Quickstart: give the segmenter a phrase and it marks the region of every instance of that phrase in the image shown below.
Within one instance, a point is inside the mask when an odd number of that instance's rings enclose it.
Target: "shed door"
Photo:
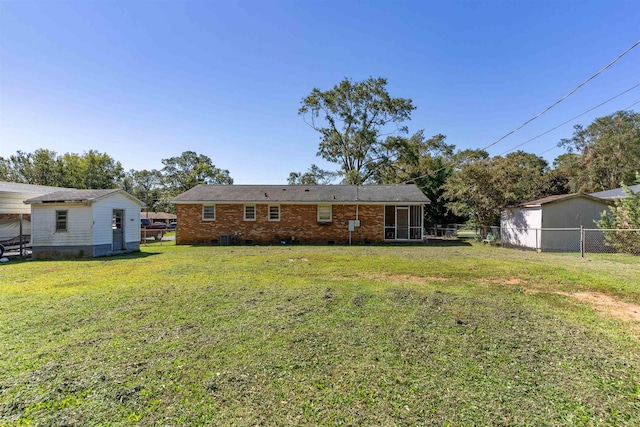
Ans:
[[[112,219],[112,230],[113,236],[112,251],[118,251],[125,250],[124,231],[124,210],[120,209],[114,209]]]

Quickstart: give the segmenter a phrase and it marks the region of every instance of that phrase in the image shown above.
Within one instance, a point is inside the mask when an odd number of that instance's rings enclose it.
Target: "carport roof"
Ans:
[[[172,201],[177,204],[186,203],[226,202],[233,203],[354,203],[418,203],[427,204],[431,202],[416,185],[411,184],[405,185],[365,185],[361,186],[351,185],[199,185],[175,197]]]

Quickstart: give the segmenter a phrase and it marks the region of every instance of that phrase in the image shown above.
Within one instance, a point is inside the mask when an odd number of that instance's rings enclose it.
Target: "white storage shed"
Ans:
[[[26,200],[25,203],[31,205],[32,253],[34,259],[57,258],[63,257],[76,258],[89,258],[140,250],[140,214],[143,203],[139,200],[121,189],[107,189],[105,190],[75,190],[59,191]]]
[[[501,242],[503,247],[512,247],[555,252],[570,252],[579,250],[580,238],[580,227],[591,229],[597,228],[595,222],[601,218],[601,213],[606,211],[612,202],[584,194],[569,194],[552,196],[523,203],[504,209],[501,213]]]

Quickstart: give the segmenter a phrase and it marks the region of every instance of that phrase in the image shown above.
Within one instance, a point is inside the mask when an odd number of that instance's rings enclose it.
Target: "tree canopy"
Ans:
[[[574,127],[573,138],[561,140],[559,145],[567,149],[571,155],[563,157],[560,166],[568,170],[569,185],[572,192],[591,192],[607,190],[617,188],[620,182],[633,182],[636,172],[640,171],[640,114],[632,111],[619,111],[610,115],[598,118],[586,128],[580,125]]]
[[[455,214],[468,217],[477,224],[488,226],[499,224],[500,212],[504,207],[519,201],[556,194],[557,188],[553,187],[548,187],[545,178],[547,171],[548,163],[540,157],[533,154],[519,151],[503,156],[489,157],[487,151],[477,150],[467,150],[457,154],[458,164],[444,186],[444,197],[451,201],[447,205]]]
[[[352,184],[360,184],[371,182],[378,169],[391,162],[394,155],[392,134],[407,133],[407,128],[401,124],[410,119],[411,113],[415,108],[411,99],[392,98],[386,89],[387,79],[372,77],[364,81],[356,82],[346,78],[331,89],[324,91],[314,88],[309,96],[303,98],[299,113],[312,128],[320,133],[320,141],[317,155],[330,162],[339,164],[345,183]]]
[[[124,172],[120,162],[116,161],[105,153],[101,153],[95,150],[89,150],[81,155],[74,153],[66,153],[60,156],[54,151],[43,149],[39,149],[31,153],[19,151],[8,158],[0,158],[0,166],[1,179],[14,182],[84,189],[93,189],[114,188],[119,187],[124,176]]]
[[[337,176],[337,173],[319,168],[316,164],[312,164],[306,173],[298,172],[291,172],[287,181],[289,185],[324,185],[331,184]]]
[[[217,168],[209,157],[205,155],[200,155],[192,151],[185,151],[179,156],[161,160],[164,166],[162,170],[165,185],[170,191],[176,195],[196,186],[200,184],[233,184],[233,179],[229,176],[229,171]]]

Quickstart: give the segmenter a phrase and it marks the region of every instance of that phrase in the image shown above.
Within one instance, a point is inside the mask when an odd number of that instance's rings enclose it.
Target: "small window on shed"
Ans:
[[[321,222],[331,222],[332,220],[332,206],[330,205],[318,205],[317,210],[318,221]]]
[[[67,231],[68,219],[68,211],[64,210],[56,210],[56,232],[65,232]]]
[[[210,221],[215,220],[215,205],[203,205],[202,215],[202,219],[205,220]]]

